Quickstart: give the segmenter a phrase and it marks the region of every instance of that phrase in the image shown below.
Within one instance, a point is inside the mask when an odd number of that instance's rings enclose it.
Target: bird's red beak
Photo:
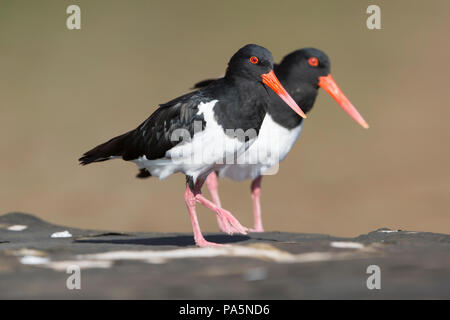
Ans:
[[[319,86],[329,93],[348,114],[359,124],[364,128],[368,129],[369,127],[368,123],[364,119],[353,105],[340,89],[337,84],[332,77],[330,73],[328,76],[319,77]]]
[[[286,104],[300,116],[303,118],[307,118],[305,114],[293,99],[284,88],[279,81],[275,75],[274,71],[272,69],[270,72],[261,75],[262,79],[263,79],[262,82],[274,91]]]

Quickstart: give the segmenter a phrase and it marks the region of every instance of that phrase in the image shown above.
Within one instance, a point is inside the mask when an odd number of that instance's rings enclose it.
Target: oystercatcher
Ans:
[[[273,90],[294,112],[302,117],[307,117],[279,82],[273,71],[273,58],[271,53],[263,47],[251,44],[240,49],[230,59],[226,73],[223,78],[213,81],[206,87],[182,96],[163,104],[140,125],[135,129],[114,138],[85,153],[79,160],[82,165],[118,158],[136,163],[140,170],[138,177],[156,176],[162,179],[178,172],[184,173],[186,177],[186,187],[184,197],[192,224],[195,242],[199,246],[219,245],[205,240],[200,229],[195,209],[196,202],[201,203],[215,212],[225,232],[230,233],[236,232],[245,234],[249,230],[244,227],[227,211],[205,198],[201,193],[201,188],[209,173],[220,170],[226,164],[226,160],[233,159],[246,150],[256,140],[270,101],[275,99],[268,94]],[[236,134],[240,129],[245,135]],[[291,110],[285,106],[285,111]],[[247,134],[249,131],[255,134]]]
[[[259,132],[257,140],[245,153],[240,155],[243,164],[234,164],[223,167],[209,175],[206,182],[212,198],[215,204],[220,207],[220,200],[218,192],[218,186],[217,175],[239,181],[246,179],[252,179],[251,188],[254,216],[254,228],[250,231],[259,232],[264,232],[261,215],[260,196],[262,175],[268,170],[286,157],[301,133],[303,120],[290,111],[285,113],[278,97],[271,95],[272,99]],[[365,128],[369,127],[367,123],[340,89],[330,74],[330,61],[327,55],[320,50],[312,48],[305,48],[291,53],[284,58],[281,63],[274,66],[275,73],[288,92],[307,114],[312,108],[318,93],[318,89],[321,88],[328,92],[349,115],[359,124]],[[196,84],[194,88],[207,87],[213,80],[204,80]],[[222,221],[218,220],[220,229],[226,228]]]

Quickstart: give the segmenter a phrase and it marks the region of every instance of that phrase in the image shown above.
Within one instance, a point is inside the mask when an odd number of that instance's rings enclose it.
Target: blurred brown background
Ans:
[[[134,178],[138,168],[119,160],[80,168],[76,159],[86,150],[118,134],[135,127],[155,110],[156,106],[186,92],[197,80],[222,75],[230,56],[246,43],[256,43],[267,47],[278,61],[286,54],[298,48],[313,46],[326,51],[331,58],[333,76],[347,95],[369,122],[371,129],[366,131],[357,126],[325,92],[321,92],[301,137],[275,176],[263,179],[263,215],[266,229],[347,236],[360,234],[382,227],[450,233],[450,171],[449,128],[450,110],[448,99],[450,66],[449,59],[450,2],[441,0],[427,1],[244,1],[34,1],[1,0],[0,9],[0,213],[11,211],[29,212],[56,223],[87,228],[115,229],[125,231],[192,231],[183,200],[184,177],[179,174],[161,182],[156,179],[139,180]],[[224,206],[249,227],[252,223],[249,182],[239,183],[222,180],[221,193]],[[66,7],[77,3],[82,9],[82,30],[66,30]],[[366,27],[366,7],[374,3],[381,6],[382,30],[369,31]],[[201,226],[204,231],[217,231],[214,215],[205,209],[199,209]]]

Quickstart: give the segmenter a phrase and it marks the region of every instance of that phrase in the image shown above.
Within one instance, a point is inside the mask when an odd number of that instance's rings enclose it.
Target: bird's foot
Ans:
[[[221,247],[225,246],[225,244],[221,244],[207,241],[208,240],[202,239],[195,239],[195,244],[199,247]]]
[[[230,231],[232,227],[224,218],[218,215],[217,216],[217,220],[219,228],[221,231],[228,234]]]
[[[241,223],[228,211],[222,208],[217,208],[217,210],[216,211],[221,222],[219,225],[222,231],[230,235],[234,233],[247,234],[249,230],[249,229],[241,225]]]
[[[195,200],[200,203],[204,205],[208,208],[214,211],[219,219],[220,219],[222,223],[226,233],[231,234],[235,233],[248,234],[248,228],[242,226],[236,218],[228,211],[216,205],[212,202],[204,197],[201,193],[195,194]]]

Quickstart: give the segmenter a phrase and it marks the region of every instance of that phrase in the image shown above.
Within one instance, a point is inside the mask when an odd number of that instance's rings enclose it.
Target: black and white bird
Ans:
[[[178,172],[185,173],[187,182],[184,197],[189,213],[193,229],[195,242],[199,246],[219,245],[204,239],[200,229],[194,205],[199,202],[215,212],[225,231],[230,234],[235,232],[245,234],[248,230],[229,212],[205,198],[201,193],[201,188],[209,174],[224,167],[229,159],[233,160],[248,149],[256,140],[268,108],[275,98],[269,94],[273,91],[284,106],[286,112],[293,110],[297,117],[307,117],[279,82],[273,71],[273,58],[271,53],[263,47],[251,44],[245,46],[236,52],[230,60],[224,77],[212,82],[206,87],[179,97],[161,105],[153,114],[135,129],[114,138],[85,153],[79,160],[82,165],[118,158],[136,163],[140,170],[138,177],[156,176],[162,179]],[[254,135],[240,135],[235,132],[248,132],[253,131]]]
[[[258,232],[264,232],[262,221],[260,200],[262,175],[275,166],[286,157],[301,133],[303,120],[290,110],[286,111],[278,98],[270,94],[271,100],[257,138],[256,142],[252,144],[246,152],[240,155],[236,164],[227,165],[212,173],[208,177],[206,183],[215,204],[221,206],[218,190],[217,175],[239,181],[246,179],[252,179],[251,192],[253,203],[254,226],[251,231]],[[275,73],[279,80],[296,102],[306,113],[311,110],[318,94],[318,89],[321,88],[328,92],[353,119],[364,128],[369,128],[367,123],[340,89],[330,74],[330,61],[328,56],[322,51],[311,47],[295,51],[284,57],[280,64],[274,66]],[[196,84],[195,88],[206,87],[214,80],[205,80]],[[222,230],[226,228],[223,221],[218,220],[219,226]]]

